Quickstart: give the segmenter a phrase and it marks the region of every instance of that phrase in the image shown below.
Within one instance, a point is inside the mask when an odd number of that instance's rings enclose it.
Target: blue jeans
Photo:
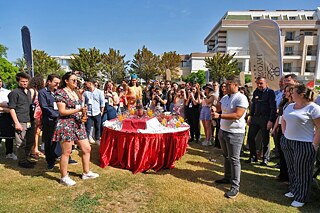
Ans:
[[[94,126],[94,135],[93,135],[95,140],[100,140],[100,136],[101,120],[101,114],[99,113],[98,115],[94,116],[88,116],[88,119],[86,123],[85,124],[87,136],[89,137],[90,133],[90,131],[93,124]]]
[[[225,178],[230,180],[231,182],[231,188],[233,188],[239,191],[240,183],[241,166],[240,161],[240,154],[243,142],[244,137],[245,133],[231,133],[224,131],[220,129],[219,134],[219,139],[223,153],[224,161],[224,173]]]

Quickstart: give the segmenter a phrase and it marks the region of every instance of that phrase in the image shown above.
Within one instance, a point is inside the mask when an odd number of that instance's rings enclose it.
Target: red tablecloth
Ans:
[[[100,167],[104,168],[109,165],[130,170],[134,173],[146,171],[150,169],[157,171],[163,168],[173,168],[175,165],[175,161],[181,158],[185,154],[189,137],[189,130],[181,131],[181,132],[157,134],[145,134],[119,131],[104,127],[100,145]]]

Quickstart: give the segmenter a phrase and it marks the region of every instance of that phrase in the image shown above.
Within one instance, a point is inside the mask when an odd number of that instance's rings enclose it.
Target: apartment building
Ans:
[[[258,20],[265,19],[270,19],[276,21],[280,27],[281,35],[281,45],[283,57],[283,70],[284,74],[293,73],[297,74],[301,80],[320,79],[320,7],[314,10],[282,10],[270,11],[260,10],[238,11],[228,11],[214,27],[204,40],[208,53],[214,53],[218,52],[223,53],[235,54],[234,58],[238,60],[240,69],[249,75],[250,72],[250,61],[248,25]]]
[[[213,53],[195,53],[197,52],[189,54],[181,55],[180,56],[181,60],[180,69],[180,73],[178,73],[182,76],[185,76],[191,73],[192,72],[197,72],[198,70],[202,70],[207,71],[208,69],[206,66],[204,59],[207,57],[211,57],[215,54]]]
[[[74,58],[72,55],[67,55],[63,56],[49,56],[52,58],[56,60],[60,65],[62,69],[66,72],[70,72],[72,71],[69,66],[70,66],[71,62]]]

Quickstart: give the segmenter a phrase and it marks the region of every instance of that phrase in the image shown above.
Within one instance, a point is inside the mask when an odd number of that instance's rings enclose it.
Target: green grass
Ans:
[[[103,169],[99,167],[98,153],[97,146],[93,145],[91,170],[100,174],[99,178],[92,180],[81,180],[81,163],[69,167],[70,176],[78,183],[73,187],[66,187],[59,184],[59,175],[58,164],[54,171],[47,171],[44,158],[39,160],[35,169],[28,170],[18,168],[15,161],[4,159],[4,148],[0,148],[0,212],[136,212],[251,212],[319,212],[320,206],[320,190],[313,184],[310,203],[299,209],[289,207],[292,200],[282,196],[287,190],[287,185],[276,181],[275,178],[278,174],[278,170],[271,167],[262,167],[257,164],[250,165],[243,163],[243,160],[247,158],[247,152],[242,158],[242,169],[240,194],[237,198],[232,200],[224,198],[223,194],[228,189],[227,185],[215,185],[213,181],[222,177],[223,173],[223,162],[221,150],[210,147],[203,147],[198,144],[191,144],[183,158],[176,162],[176,167],[170,170],[150,171],[133,175],[130,171],[109,167]],[[73,158],[80,160],[77,152],[72,154]],[[208,161],[211,157],[216,159],[215,163]],[[276,162],[270,162],[272,166]]]

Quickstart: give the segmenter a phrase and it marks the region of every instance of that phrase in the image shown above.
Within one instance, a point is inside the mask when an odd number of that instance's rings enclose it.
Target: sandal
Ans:
[[[30,157],[37,160],[39,159],[39,155],[35,154],[30,154]]]

